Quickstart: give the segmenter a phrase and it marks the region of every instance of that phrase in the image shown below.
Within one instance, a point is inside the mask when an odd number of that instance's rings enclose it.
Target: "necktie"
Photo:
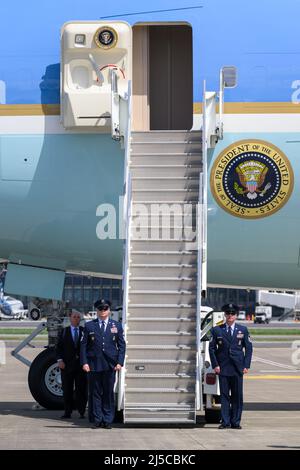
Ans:
[[[101,322],[101,326],[100,330],[102,335],[104,335],[105,331],[105,321],[102,320]]]
[[[79,337],[78,330],[78,328],[75,328],[74,331],[74,342],[77,347]]]
[[[232,328],[229,326],[227,330],[227,334],[230,336],[228,337],[232,337]]]

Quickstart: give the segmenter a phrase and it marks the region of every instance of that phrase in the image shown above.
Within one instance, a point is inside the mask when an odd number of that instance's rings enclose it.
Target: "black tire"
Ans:
[[[55,371],[57,371],[55,367],[57,364],[55,352],[51,347],[42,352],[35,358],[30,367],[28,377],[28,383],[30,391],[34,399],[43,407],[50,410],[60,410],[64,409],[63,396],[52,392],[46,385],[46,375],[50,368]],[[56,388],[53,385],[53,390]]]
[[[29,313],[28,317],[33,321],[37,321],[41,319],[41,313],[39,309],[35,308],[33,308]]]
[[[205,419],[207,423],[214,424],[220,423],[221,419],[221,414],[220,410],[212,409],[205,409]]]

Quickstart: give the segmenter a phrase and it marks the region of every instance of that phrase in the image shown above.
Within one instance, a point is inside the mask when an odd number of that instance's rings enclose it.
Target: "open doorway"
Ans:
[[[143,24],[133,26],[133,129],[137,131],[158,130],[187,130],[192,128],[193,122],[193,74],[192,51],[192,28],[186,24]]]

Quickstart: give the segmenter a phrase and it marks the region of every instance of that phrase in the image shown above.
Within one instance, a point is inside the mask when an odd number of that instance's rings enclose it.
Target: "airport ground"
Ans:
[[[116,424],[112,430],[92,430],[88,422],[79,420],[75,411],[72,419],[68,421],[59,420],[62,411],[48,411],[37,406],[29,392],[27,385],[28,368],[10,355],[11,347],[7,346],[7,364],[0,366],[0,449],[90,449],[117,450],[136,449],[156,450],[252,449],[279,450],[286,449],[300,449],[300,371],[292,360],[293,351],[290,343],[278,344],[276,348],[269,344],[254,344],[255,348],[251,371],[245,380],[244,389],[245,409],[243,415],[242,430],[218,430],[216,424],[206,424],[203,417],[199,416],[199,423],[194,426],[173,425],[169,426],[143,426]],[[31,360],[42,350],[38,348],[24,348],[24,356]]]

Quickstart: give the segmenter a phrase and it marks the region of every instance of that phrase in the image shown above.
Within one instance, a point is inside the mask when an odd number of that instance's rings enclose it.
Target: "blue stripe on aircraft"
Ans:
[[[291,101],[293,83],[300,78],[300,52],[298,44],[298,20],[300,12],[300,3],[293,0],[287,0],[283,3],[270,0],[249,2],[242,2],[238,0],[205,0],[189,4],[194,9],[188,9],[184,0],[152,0],[150,12],[139,13],[140,2],[133,0],[127,3],[124,10],[124,1],[104,2],[89,0],[82,2],[71,0],[44,2],[37,0],[16,3],[7,1],[1,6],[0,79],[6,83],[6,104],[29,103],[59,103],[59,93],[60,29],[64,22],[72,20],[90,20],[116,15],[132,24],[141,21],[186,21],[192,23],[194,34],[194,101],[201,101],[202,78],[207,78],[208,88],[214,90],[218,89],[218,73],[222,65],[237,65],[239,74],[239,84],[237,88],[227,92],[226,101],[245,101],[254,102]]]

